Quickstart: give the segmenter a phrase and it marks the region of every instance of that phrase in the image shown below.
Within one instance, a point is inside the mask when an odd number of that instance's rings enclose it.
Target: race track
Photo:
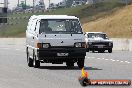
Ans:
[[[40,69],[28,67],[27,65],[26,58],[25,46],[17,45],[12,45],[8,44],[10,45],[4,45],[0,46],[0,88],[82,88],[78,81],[78,77],[81,76],[81,69],[78,68],[76,64],[75,63],[75,67],[71,68],[70,69],[66,67],[65,63],[60,65],[56,64],[42,63]],[[87,55],[85,61],[85,70],[89,72],[89,78],[92,79],[128,79],[132,80],[132,52],[124,51],[113,51],[113,53],[93,53],[91,52],[87,53]],[[111,85],[110,87],[100,86],[90,86],[85,88],[111,88]],[[132,86],[127,86],[129,87],[123,86],[112,86],[112,88],[132,88]]]

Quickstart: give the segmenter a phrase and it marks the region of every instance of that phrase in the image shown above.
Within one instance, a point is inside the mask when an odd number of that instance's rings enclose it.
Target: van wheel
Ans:
[[[107,52],[112,53],[112,48],[107,50],[109,51]]]
[[[27,51],[27,63],[29,67],[33,67],[33,61],[29,56],[28,47],[26,51]]]
[[[79,58],[77,64],[79,68],[83,68],[84,66],[84,62],[85,58],[81,58],[80,60]]]
[[[89,52],[91,50],[88,49],[85,51]]]
[[[33,60],[30,58],[28,58],[28,65],[29,67],[33,67]]]
[[[94,49],[93,51],[92,49],[92,53],[95,53]]]
[[[74,66],[74,62],[66,62],[67,67],[73,67]]]
[[[33,67],[35,68],[39,68],[40,66],[40,62],[41,61],[37,60],[37,56],[35,55],[34,54],[33,61]]]

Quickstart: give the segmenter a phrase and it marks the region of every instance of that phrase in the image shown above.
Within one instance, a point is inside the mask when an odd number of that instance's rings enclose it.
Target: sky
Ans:
[[[9,6],[8,4],[9,8],[14,8],[17,4],[18,0],[13,0],[8,0],[9,4]],[[27,5],[31,5],[32,7],[33,3],[33,0],[27,0]],[[63,0],[50,0],[51,3],[57,3]],[[46,7],[47,8],[49,4],[49,0],[44,0]],[[0,3],[4,2],[4,0],[0,0]],[[1,7],[4,5],[0,4],[0,8]],[[19,0],[20,1],[26,1],[24,0]],[[38,1],[40,0],[36,0],[34,1]]]

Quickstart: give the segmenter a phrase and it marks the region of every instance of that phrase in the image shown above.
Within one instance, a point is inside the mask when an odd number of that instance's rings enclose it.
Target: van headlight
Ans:
[[[49,48],[50,45],[48,44],[44,44],[43,43],[42,48]]]
[[[37,43],[37,48],[49,48],[50,46],[50,44],[46,43]]]
[[[112,43],[110,41],[109,46],[112,46]]]
[[[82,44],[80,43],[75,43],[75,47],[77,47],[77,48],[82,46]]]
[[[87,46],[85,42],[82,43],[78,42],[76,44],[75,42],[75,47],[78,48],[86,48]]]

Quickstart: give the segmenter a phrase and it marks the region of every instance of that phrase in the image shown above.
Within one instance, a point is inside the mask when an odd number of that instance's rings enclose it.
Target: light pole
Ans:
[[[35,0],[33,0],[33,12],[34,14],[35,6]]]
[[[43,13],[45,10],[45,5],[44,0],[42,0],[43,2]]]
[[[50,0],[49,1],[49,9],[50,7]]]
[[[25,1],[25,10],[26,8],[26,0]]]
[[[7,8],[8,8],[8,0],[4,0],[4,7]]]
[[[18,5],[17,5],[19,8],[19,0],[18,1]]]
[[[124,0],[126,1],[126,7],[128,4],[128,0]]]
[[[67,0],[64,0],[65,4],[65,9],[67,7],[67,3],[66,2]]]

